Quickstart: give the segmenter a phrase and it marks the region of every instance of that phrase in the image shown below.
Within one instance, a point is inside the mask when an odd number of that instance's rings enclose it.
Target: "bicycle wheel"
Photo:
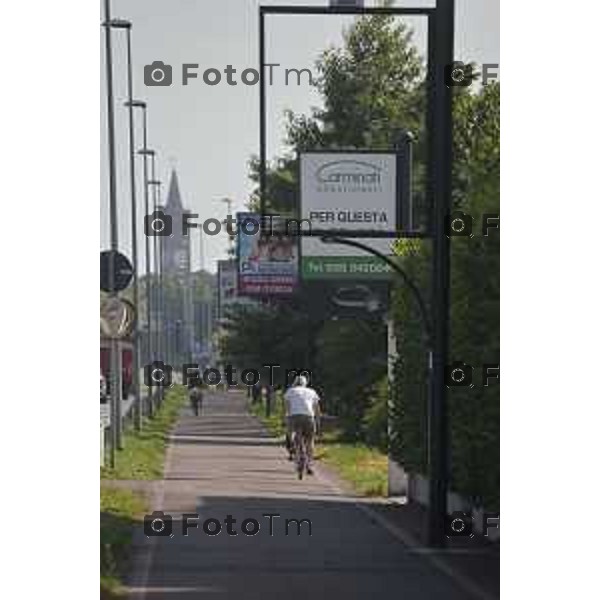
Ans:
[[[295,439],[296,441],[295,446],[296,464],[298,477],[300,480],[303,478],[304,472],[306,468],[306,453],[305,449],[304,436],[299,432],[295,432]]]

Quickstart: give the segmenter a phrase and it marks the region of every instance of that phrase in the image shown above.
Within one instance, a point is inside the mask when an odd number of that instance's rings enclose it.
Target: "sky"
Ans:
[[[243,69],[258,68],[258,0],[112,0],[112,17],[130,20],[133,24],[132,43],[134,97],[148,102],[149,146],[157,151],[157,177],[163,181],[163,202],[166,195],[171,171],[176,168],[184,207],[199,215],[198,223],[210,218],[225,218],[228,209],[222,198],[232,199],[232,213],[244,209],[252,186],[248,178],[248,160],[259,151],[259,86],[242,85],[240,78]],[[312,68],[315,60],[326,47],[340,44],[343,29],[352,22],[351,17],[272,15],[266,21],[266,60],[282,66],[274,69],[273,85],[267,87],[268,158],[285,153],[283,111],[288,108],[300,113],[309,113],[311,107],[320,105],[320,99],[306,82],[284,84],[284,68]],[[128,111],[122,104],[127,98],[126,35],[123,30],[112,30],[114,79],[119,249],[131,257],[131,199],[129,162]],[[499,63],[499,0],[456,0],[455,57],[459,60],[481,63]],[[101,35],[100,153],[101,201],[101,250],[109,247],[108,182],[106,132],[106,104],[104,39]],[[226,235],[206,237],[203,242],[192,232],[192,267],[216,272],[216,260],[225,258],[228,240]],[[144,66],[160,60],[173,66],[172,86],[144,86]],[[136,160],[137,178],[138,246],[143,249],[142,161]],[[405,21],[415,30],[415,42],[421,54],[425,55],[425,30],[423,18],[412,18]],[[191,79],[186,87],[181,84],[181,63],[198,63],[198,79]],[[219,85],[207,86],[200,77],[209,67],[219,69],[224,75]],[[264,1],[260,4],[296,4],[327,5],[326,0]],[[237,86],[228,85],[223,72],[228,64],[236,69]],[[431,0],[396,1],[396,6],[434,6]],[[136,115],[136,147],[142,147],[141,116]],[[140,251],[139,268],[145,270],[144,255]],[[365,5],[376,5],[368,0]]]

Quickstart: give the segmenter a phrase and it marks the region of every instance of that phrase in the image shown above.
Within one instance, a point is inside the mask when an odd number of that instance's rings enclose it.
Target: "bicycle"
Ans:
[[[294,443],[294,455],[298,477],[298,479],[302,480],[305,472],[308,472],[308,455],[306,445],[306,437],[301,432],[297,431],[293,433]]]

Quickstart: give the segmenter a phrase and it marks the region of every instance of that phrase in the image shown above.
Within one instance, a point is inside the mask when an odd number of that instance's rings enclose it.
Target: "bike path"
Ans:
[[[468,600],[476,597],[434,566],[426,557],[415,552],[376,519],[371,518],[363,500],[353,497],[318,464],[314,476],[307,476],[300,482],[280,443],[269,436],[258,419],[248,413],[246,396],[240,392],[209,393],[205,398],[203,414],[196,418],[187,407],[182,412],[173,434],[167,455],[165,477],[151,501],[152,509],[172,515],[173,537],[145,537],[140,531],[136,537],[134,570],[129,582],[130,598],[143,599],[188,600],[192,598],[287,600],[355,600],[369,598],[399,598],[409,600]],[[182,536],[182,513],[199,513],[199,527]],[[204,521],[211,518],[221,521],[222,531],[216,536],[207,535],[202,528]],[[256,519],[260,528],[255,535],[245,535],[240,528],[245,519]],[[310,520],[311,536],[306,521],[300,527],[300,536],[294,521],[289,524],[286,536],[286,519]],[[225,521],[229,514],[237,521],[229,524],[230,536]],[[249,534],[256,525],[249,520],[246,529]]]

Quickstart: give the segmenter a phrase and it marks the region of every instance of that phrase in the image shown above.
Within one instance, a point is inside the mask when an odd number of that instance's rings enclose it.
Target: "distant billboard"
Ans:
[[[272,219],[268,226],[261,232],[260,223],[260,215],[256,213],[238,213],[237,218],[238,231],[237,240],[238,264],[238,290],[239,294],[260,296],[267,295],[285,295],[293,293],[297,289],[299,264],[298,249],[298,236],[286,235],[286,229],[284,220]]]
[[[218,268],[218,319],[222,320],[225,316],[226,309],[238,300],[237,289],[237,268],[235,260],[219,260],[217,264]]]

